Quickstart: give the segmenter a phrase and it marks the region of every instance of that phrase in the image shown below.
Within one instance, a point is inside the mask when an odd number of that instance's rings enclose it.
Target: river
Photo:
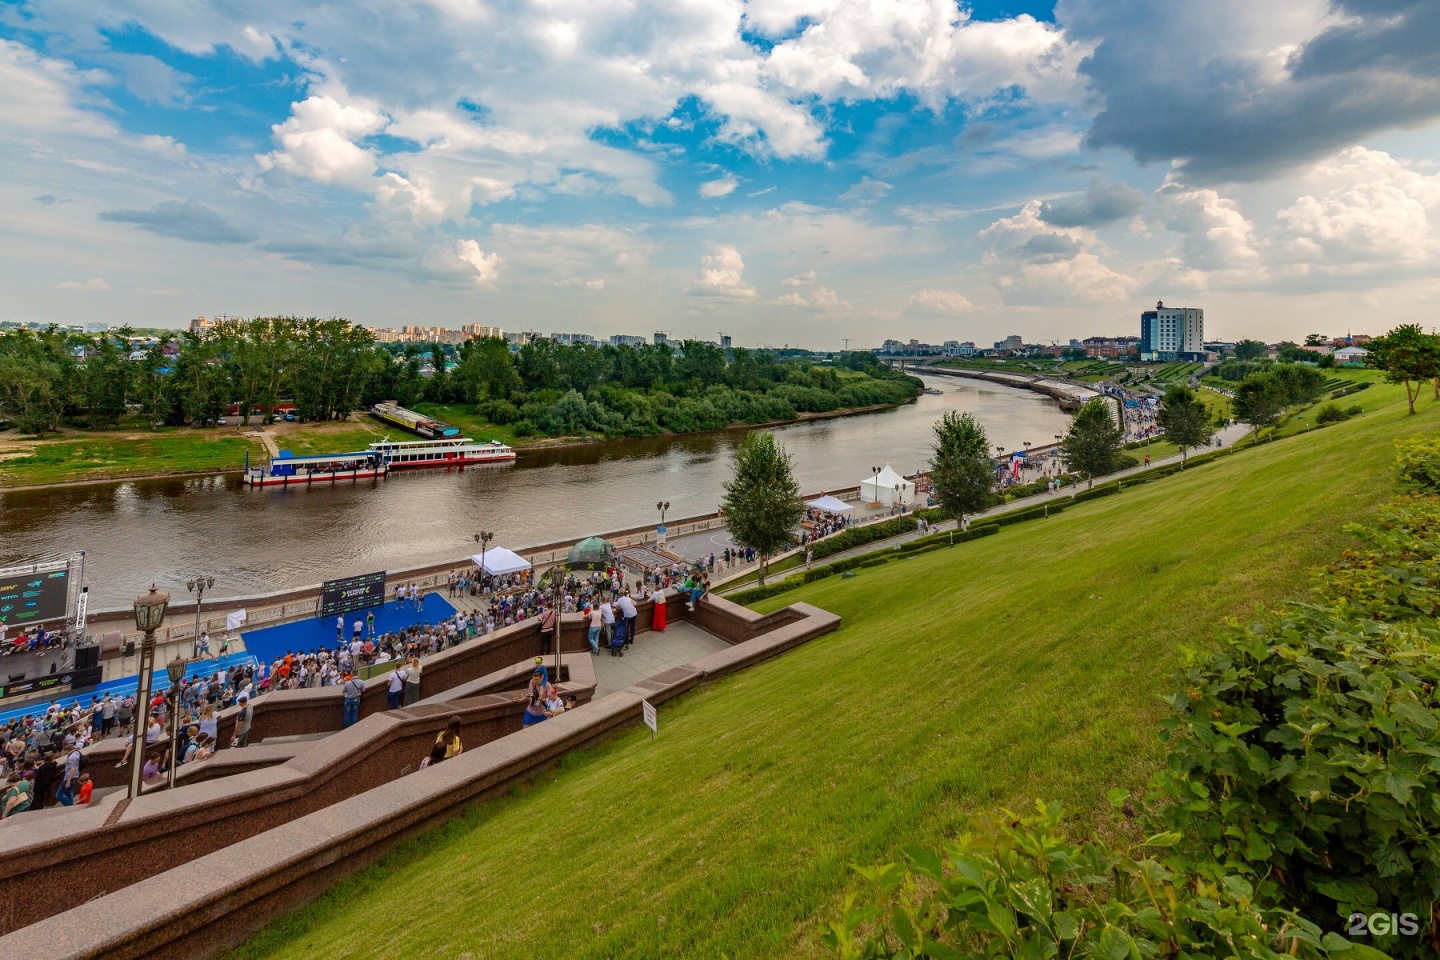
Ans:
[[[449,560],[474,552],[473,534],[483,528],[495,532],[494,545],[519,548],[655,522],[657,500],[669,500],[671,520],[715,511],[731,472],[731,455],[743,431],[608,442],[525,452],[514,465],[392,474],[387,480],[325,487],[254,490],[243,488],[238,475],[146,480],[0,494],[0,566],[83,551],[92,609],[124,607],[153,581],[184,600],[184,580],[200,572],[217,578],[206,599],[251,595],[374,570],[396,570]],[[933,423],[948,409],[968,410],[983,424],[992,442],[1016,450],[1027,439],[1040,447],[1066,428],[1069,420],[1053,401],[1028,391],[939,376],[925,381],[943,392],[891,410],[784,426],[775,431],[793,458],[796,478],[805,493],[856,485],[885,463],[908,475],[924,467],[929,458]]]

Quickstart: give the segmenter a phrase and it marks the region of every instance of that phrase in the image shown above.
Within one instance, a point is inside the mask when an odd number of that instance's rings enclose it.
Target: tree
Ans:
[[[1436,337],[1425,334],[1419,325],[1406,323],[1369,342],[1367,361],[1369,365],[1383,370],[1389,383],[1404,383],[1410,414],[1415,414],[1415,404],[1422,380],[1436,377],[1436,396],[1440,399],[1440,343]]]
[[[995,466],[990,454],[990,444],[983,428],[971,414],[948,411],[934,426],[935,442],[930,473],[937,502],[942,509],[955,515],[962,526],[966,514],[974,514],[999,501],[995,489]]]
[[[725,483],[722,510],[729,533],[737,542],[754,548],[761,555],[758,583],[764,585],[768,556],[791,543],[792,531],[803,515],[799,489],[793,475],[791,457],[770,431],[756,431],[747,434],[735,452],[733,478]]]
[[[1069,431],[1061,444],[1061,450],[1069,468],[1086,474],[1092,489],[1094,476],[1114,472],[1120,465],[1123,433],[1112,412],[1111,401],[1104,398],[1095,398],[1083,405],[1074,415]]]
[[[1174,385],[1167,390],[1162,400],[1162,405],[1157,417],[1157,425],[1167,438],[1181,449],[1183,470],[1189,449],[1207,445],[1211,437],[1213,421],[1208,409],[1187,385]]]
[[[1234,353],[1235,359],[1243,361],[1264,358],[1268,353],[1268,347],[1261,341],[1250,339],[1243,339],[1235,344]]]
[[[1304,343],[1305,346],[1323,346],[1327,344],[1328,340],[1324,335],[1316,333],[1311,333],[1306,336]]]
[[[1252,425],[1257,439],[1259,429],[1272,425],[1279,420],[1287,403],[1283,386],[1275,376],[1268,372],[1250,374],[1236,389],[1233,401],[1234,416],[1238,421]]]

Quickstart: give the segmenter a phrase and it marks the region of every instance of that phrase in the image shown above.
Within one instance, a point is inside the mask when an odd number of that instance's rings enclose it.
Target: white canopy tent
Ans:
[[[486,573],[496,576],[500,576],[531,569],[532,564],[512,551],[502,547],[492,547],[480,554],[473,555],[472,560]]]
[[[868,502],[889,505],[914,503],[914,485],[897,472],[887,463],[880,473],[864,480],[860,483],[861,498]]]
[[[806,503],[807,507],[831,514],[841,514],[851,512],[855,508],[832,495],[825,495]]]

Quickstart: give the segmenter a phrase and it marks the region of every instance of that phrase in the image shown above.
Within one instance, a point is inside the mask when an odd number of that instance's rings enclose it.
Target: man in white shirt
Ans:
[[[387,701],[390,709],[397,709],[402,706],[403,702],[405,684],[408,679],[408,672],[398,667],[389,674],[389,684],[387,690]]]
[[[629,646],[633,643],[638,615],[638,611],[628,591],[622,594],[617,603],[624,622],[624,646]]]
[[[600,604],[600,609],[602,624],[602,635],[606,646],[610,646],[614,631],[616,618],[613,608],[610,602],[607,600]]]

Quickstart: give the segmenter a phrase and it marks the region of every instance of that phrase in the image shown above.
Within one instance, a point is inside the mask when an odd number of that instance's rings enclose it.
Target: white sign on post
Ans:
[[[658,725],[656,708],[646,700],[642,700],[643,723],[652,731],[652,739],[658,731]]]

